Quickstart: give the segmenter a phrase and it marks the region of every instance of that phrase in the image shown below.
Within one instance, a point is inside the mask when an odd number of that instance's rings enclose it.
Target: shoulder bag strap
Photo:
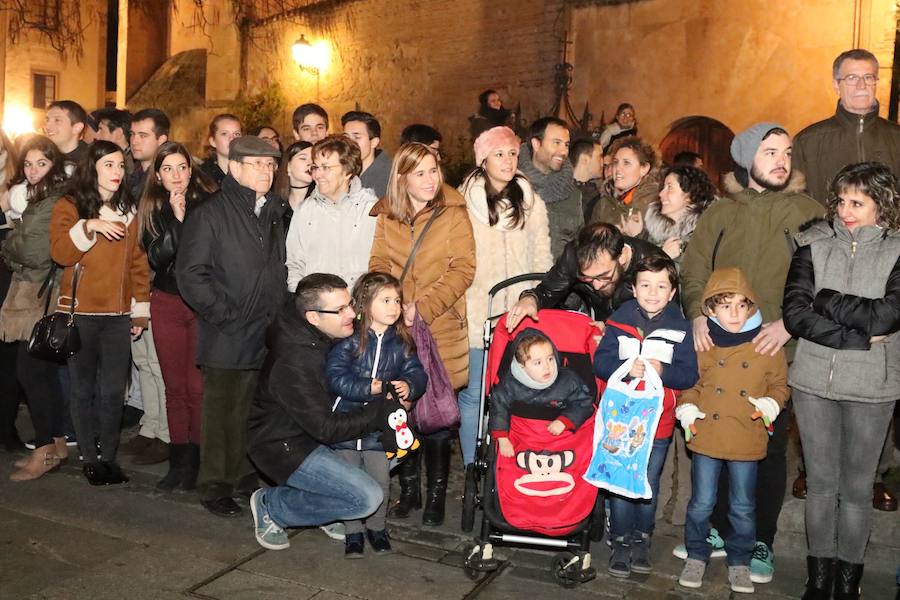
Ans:
[[[420,235],[416,240],[413,246],[399,279],[402,286],[402,284],[414,260],[417,251],[428,230],[439,215],[444,211],[444,207],[439,207],[433,211],[429,219],[426,223]]]
[[[39,299],[42,294],[46,293],[44,312],[44,316],[48,315],[52,292],[52,283],[57,269],[57,265],[54,261],[47,275],[39,290],[37,295]]]
[[[76,297],[78,282],[79,281],[82,268],[80,262],[75,265],[73,272],[72,290],[72,294],[70,308],[69,313],[70,317],[74,316],[75,307],[76,303]]]

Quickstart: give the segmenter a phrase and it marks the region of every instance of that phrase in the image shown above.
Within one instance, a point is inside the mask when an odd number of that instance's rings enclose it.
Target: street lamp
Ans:
[[[318,77],[320,71],[318,58],[316,50],[310,42],[301,33],[301,37],[295,41],[291,48],[292,54],[294,60],[302,71],[308,71],[315,74]]]

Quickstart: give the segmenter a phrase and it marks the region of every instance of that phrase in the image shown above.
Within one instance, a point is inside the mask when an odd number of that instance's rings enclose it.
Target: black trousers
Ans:
[[[40,447],[52,443],[54,437],[62,437],[64,421],[62,391],[59,379],[59,364],[31,356],[27,351],[28,342],[23,341],[18,343],[18,355],[16,365],[17,376],[26,393],[30,413],[35,432],[36,447]]]

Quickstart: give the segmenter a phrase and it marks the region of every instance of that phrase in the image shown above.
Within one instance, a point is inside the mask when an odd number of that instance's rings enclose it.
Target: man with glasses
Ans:
[[[833,87],[839,98],[835,114],[830,118],[808,126],[796,136],[793,145],[793,159],[795,168],[805,174],[808,193],[822,204],[826,204],[828,186],[832,178],[846,165],[866,161],[882,162],[900,176],[900,126],[879,116],[880,107],[876,95],[879,78],[879,62],[872,53],[862,48],[842,52],[833,63]]]
[[[242,510],[233,497],[247,498],[257,487],[256,475],[246,456],[246,423],[260,371],[266,355],[265,333],[285,300],[285,241],[282,220],[285,202],[269,194],[280,152],[256,136],[233,138],[229,146],[228,171],[218,192],[191,212],[184,223],[176,263],[176,275],[182,297],[197,314],[199,323],[197,359],[203,373],[203,436],[198,486],[202,504],[213,514],[223,517],[236,517]]]
[[[284,528],[317,526],[336,521],[359,519],[371,515],[384,500],[380,485],[362,469],[349,464],[327,445],[365,436],[369,433],[386,429],[388,415],[400,407],[396,401],[375,397],[359,411],[348,413],[332,412],[334,397],[329,388],[325,372],[327,354],[337,340],[352,336],[355,317],[346,283],[337,275],[314,273],[300,280],[294,295],[273,327],[271,354],[262,373],[248,422],[250,445],[249,454],[256,467],[278,485],[254,493],[250,500],[257,541],[265,548],[275,550],[287,549],[290,544]]]
[[[661,250],[649,242],[624,236],[614,225],[598,222],[581,227],[574,240],[566,245],[560,257],[536,288],[524,292],[507,316],[507,327],[510,332],[527,316],[535,320],[539,309],[560,307],[571,292],[577,294],[592,310],[596,325],[602,330],[604,321],[624,302],[633,298],[633,266],[648,256],[664,256]]]

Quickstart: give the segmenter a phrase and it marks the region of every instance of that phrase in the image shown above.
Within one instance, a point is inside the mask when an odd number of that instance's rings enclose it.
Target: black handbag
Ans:
[[[73,270],[72,293],[70,308],[68,313],[54,312],[48,315],[52,291],[52,282],[56,269],[55,263],[41,289],[46,295],[44,315],[34,326],[28,343],[27,350],[31,355],[41,359],[53,362],[64,363],[80,349],[81,345],[80,336],[74,320],[75,301],[78,282],[82,266],[78,262]]]

